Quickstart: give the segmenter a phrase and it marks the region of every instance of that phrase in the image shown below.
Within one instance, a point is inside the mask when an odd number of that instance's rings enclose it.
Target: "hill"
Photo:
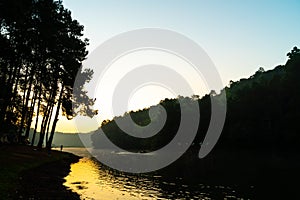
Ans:
[[[201,118],[199,122],[199,128],[193,145],[199,148],[207,131],[211,115],[211,99],[217,100],[221,104],[223,103],[221,98],[222,93],[226,93],[227,101],[227,113],[225,125],[218,143],[217,148],[238,149],[242,148],[251,149],[268,149],[272,151],[282,152],[284,150],[288,150],[298,149],[300,142],[300,129],[298,125],[300,117],[299,99],[300,81],[298,77],[300,74],[300,50],[295,47],[288,55],[289,58],[286,64],[275,67],[273,70],[265,71],[262,67],[253,75],[246,79],[242,79],[235,82],[231,81],[229,86],[224,88],[218,95],[213,91],[199,99],[194,97],[182,97],[180,96],[176,99],[165,99],[158,105],[138,111],[125,113],[123,116],[116,117],[112,120],[103,122],[101,128],[92,135],[94,148],[105,148],[100,140],[98,136],[104,132],[109,139],[118,146],[131,151],[152,151],[160,148],[172,140],[177,132],[180,122],[182,109],[186,112],[192,112],[190,105],[196,101],[199,103]],[[147,126],[150,122],[149,112],[151,108],[157,111],[152,116],[153,131],[159,124],[164,114],[160,109],[161,105],[166,110],[167,118],[164,126],[156,135],[146,139],[134,137],[127,134],[116,124],[126,120],[129,116],[133,119],[135,123],[141,126]],[[127,127],[126,129],[132,132],[140,131],[137,135],[143,136],[143,131],[134,127]]]
[[[179,159],[172,164],[157,172],[169,177],[179,176],[192,183],[203,182],[224,185],[238,185],[251,192],[256,199],[283,199],[294,198],[299,195],[296,183],[299,179],[300,157],[300,129],[299,125],[300,119],[300,50],[295,47],[288,55],[288,60],[285,65],[277,66],[273,70],[265,71],[261,68],[253,75],[246,79],[232,82],[218,94],[213,91],[201,98],[179,97],[175,99],[166,99],[151,108],[156,108],[157,112],[151,114],[154,125],[162,120],[161,106],[166,110],[167,118],[163,127],[156,135],[148,138],[138,138],[127,134],[116,124],[130,116],[139,125],[144,126],[150,124],[150,107],[139,111],[127,113],[110,121],[104,121],[102,125],[91,137],[95,148],[107,148],[101,139],[102,134],[106,135],[113,143],[128,151],[137,152],[145,152],[157,150],[170,142],[176,134],[179,126],[182,112],[192,112],[190,105],[197,101],[200,108],[200,119],[197,134],[191,146]],[[211,101],[217,101],[221,106],[223,102],[221,97],[226,92],[227,102],[227,115],[223,130],[216,146],[205,158],[199,159],[198,154],[211,119]],[[146,133],[139,129],[132,127],[124,127],[141,136]],[[187,130],[186,136],[191,133]],[[180,111],[179,100],[182,107]]]
[[[54,135],[52,146],[54,147],[58,147],[61,145],[63,145],[65,147],[91,147],[89,146],[84,146],[83,142],[82,144],[82,139],[85,140],[89,141],[90,140],[91,134],[89,133],[84,134],[70,133],[66,133],[56,132]],[[32,136],[33,131],[31,131],[29,135],[29,140],[32,141]],[[33,144],[37,144],[38,142],[38,137],[35,138],[35,143]],[[89,144],[91,142],[88,142],[88,143]],[[38,132],[37,134],[39,134]]]

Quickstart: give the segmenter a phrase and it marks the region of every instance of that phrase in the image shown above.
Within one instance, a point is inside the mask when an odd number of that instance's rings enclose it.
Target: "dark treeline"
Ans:
[[[300,144],[300,109],[299,105],[300,99],[300,50],[295,47],[288,55],[288,60],[285,65],[281,65],[272,70],[266,71],[261,67],[252,77],[234,82],[233,81],[218,94],[213,91],[201,98],[197,96],[189,97],[179,97],[175,99],[165,99],[158,104],[164,107],[168,115],[164,127],[156,135],[146,139],[136,138],[127,134],[118,127],[116,120],[125,120],[129,115],[139,125],[144,126],[150,123],[149,109],[126,113],[124,116],[104,121],[101,127],[102,131],[98,130],[92,136],[93,145],[97,148],[108,148],[101,140],[100,134],[105,134],[112,142],[126,150],[134,152],[146,152],[155,150],[167,144],[177,132],[180,122],[181,111],[179,101],[181,102],[182,109],[188,112],[193,112],[190,108],[191,103],[196,101],[200,107],[200,119],[198,131],[193,143],[187,151],[174,163],[154,173],[160,173],[166,178],[181,177],[186,181],[193,183],[207,183],[217,185],[236,185],[242,194],[248,194],[250,199],[288,199],[299,195],[297,182],[299,178],[300,160],[299,148]],[[225,124],[221,136],[213,150],[204,159],[199,159],[198,155],[204,138],[207,132],[211,116],[211,100],[217,101],[220,106],[223,102],[222,97],[225,92],[227,97],[227,114]],[[161,120],[161,111],[158,106],[155,114],[151,113],[154,124]],[[132,132],[138,130],[142,136],[143,131],[133,128]]]
[[[231,82],[229,88],[225,89],[227,94],[228,108],[226,123],[220,141],[220,145],[241,148],[261,148],[268,149],[275,152],[283,152],[287,150],[299,150],[300,134],[300,128],[298,125],[300,118],[300,109],[299,105],[300,99],[300,82],[299,78],[300,72],[300,51],[296,46],[287,54],[288,60],[285,65],[281,65],[272,70],[265,72],[262,67],[252,76],[247,79],[242,79],[237,82]]]
[[[107,120],[103,122],[101,128],[109,139],[114,143],[125,149],[133,151],[152,151],[160,148],[172,140],[178,129],[181,115],[179,100],[183,110],[189,110],[189,104],[194,101],[198,102],[200,109],[200,119],[198,132],[193,144],[196,149],[199,149],[207,131],[211,116],[211,99],[217,100],[219,105],[223,103],[221,94],[226,92],[227,102],[227,113],[225,125],[216,148],[237,149],[266,149],[279,152],[285,149],[295,149],[299,147],[300,137],[300,129],[298,125],[300,117],[299,103],[300,101],[300,81],[298,76],[300,75],[300,50],[295,47],[291,52],[287,54],[288,60],[286,64],[278,66],[274,70],[265,71],[262,67],[253,75],[247,79],[242,79],[235,82],[231,81],[228,87],[226,87],[218,94],[214,91],[200,98],[195,95],[192,97],[182,97],[180,96],[176,99],[166,99],[161,101],[159,105],[164,107],[167,113],[167,120],[162,130],[155,136],[145,139],[138,138],[128,135],[117,125],[116,120],[122,120],[129,116],[140,126],[144,126],[150,124],[149,108],[138,111],[125,113],[123,117],[117,117],[112,120]],[[98,148],[105,148],[96,136],[100,133],[96,131],[93,137],[94,146]],[[157,111],[151,123],[155,123],[161,120],[161,113],[156,105],[152,107],[157,107]],[[141,136],[144,133],[140,131]]]
[[[81,70],[82,62],[86,57],[87,53],[86,47],[88,44],[88,39],[82,39],[83,33],[83,26],[71,17],[71,12],[62,6],[62,1],[50,0],[0,0],[0,7],[0,87],[0,126],[1,140],[19,142],[28,137],[31,126],[34,130],[33,142],[38,129],[39,131],[39,138],[38,147],[45,145],[44,141],[46,141],[46,146],[50,148],[60,112],[70,120],[79,112],[85,115],[92,116],[96,113],[89,107],[94,104],[94,100],[88,98],[83,90],[83,85],[92,78],[93,71],[89,70]],[[82,85],[77,88],[72,87],[77,74],[81,77]],[[76,95],[72,94],[76,88]],[[75,101],[75,108],[71,107]]]

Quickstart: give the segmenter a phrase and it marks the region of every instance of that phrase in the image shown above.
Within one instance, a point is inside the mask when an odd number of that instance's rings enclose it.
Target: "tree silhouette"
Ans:
[[[86,115],[92,117],[96,112],[90,108],[95,101],[88,97],[84,91],[83,85],[90,80],[93,72],[87,70],[80,73],[85,75],[79,93],[83,94],[84,101],[78,102],[76,108],[84,107],[80,113],[74,111],[71,105],[78,100],[73,95],[73,86],[77,73],[82,70],[81,65],[87,54],[86,47],[88,44],[88,39],[82,39],[83,26],[71,17],[71,12],[62,6],[62,1],[50,0],[41,0],[33,1],[29,0],[19,1],[15,0],[9,1],[0,0],[0,15],[1,31],[0,42],[1,46],[0,55],[0,82],[5,88],[0,94],[0,128],[5,132],[13,130],[20,140],[25,130],[25,137],[29,137],[29,132],[34,123],[34,135],[33,142],[37,132],[38,126],[40,125],[38,146],[42,147],[46,139],[47,148],[51,148],[52,141],[60,111],[69,119],[71,119],[78,114]],[[32,119],[36,116],[36,120]]]
[[[236,82],[230,81],[229,87],[225,87],[220,93],[226,92],[227,102],[227,112],[225,125],[220,139],[216,148],[234,149],[238,150],[243,149],[259,150],[260,149],[276,152],[280,152],[282,148],[289,149],[296,149],[300,141],[299,128],[298,123],[300,116],[299,104],[300,100],[300,82],[299,78],[300,70],[300,50],[296,47],[287,55],[289,59],[285,65],[281,65],[272,70],[266,71],[261,67],[251,76],[248,79],[244,78]],[[166,99],[160,102],[160,106],[163,106],[167,111],[168,116],[165,126],[155,137],[139,140],[131,137],[120,129],[115,121],[116,119],[121,120],[125,116],[130,115],[135,122],[139,125],[144,126],[149,123],[149,108],[134,112],[125,113],[124,116],[116,117],[112,120],[107,120],[102,123],[101,128],[109,139],[119,146],[132,151],[146,150],[151,151],[159,148],[167,144],[176,133],[181,116],[180,107],[189,112],[189,101],[198,101],[200,109],[200,117],[198,133],[194,141],[195,148],[199,148],[205,136],[210,122],[211,114],[211,98],[217,99],[220,95],[213,89],[210,93],[200,98],[196,94],[189,98],[180,96],[176,99]],[[97,138],[97,130],[92,137],[96,148],[101,148],[102,143]],[[185,103],[178,104],[179,100]],[[156,120],[161,120],[157,117]]]

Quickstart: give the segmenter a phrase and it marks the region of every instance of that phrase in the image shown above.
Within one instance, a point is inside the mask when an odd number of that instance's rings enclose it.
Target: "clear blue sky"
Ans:
[[[151,27],[166,28],[182,33],[194,40],[205,49],[218,68],[225,83],[232,79],[236,80],[242,77],[247,77],[253,73],[261,66],[270,69],[277,65],[285,62],[286,58],[285,54],[295,45],[300,46],[300,0],[246,0],[242,1],[236,0],[213,0],[209,1],[195,0],[84,0],[64,0],[65,6],[71,10],[74,18],[79,20],[80,23],[85,26],[85,36],[90,39],[90,45],[89,50],[93,50],[100,44],[111,37],[123,32],[139,28]]]
[[[164,28],[173,30],[183,34],[194,40],[206,51],[217,67],[225,85],[231,80],[238,80],[243,77],[250,77],[260,66],[270,70],[279,64],[284,64],[286,60],[286,53],[291,50],[294,45],[300,47],[300,0],[242,0],[213,0],[209,1],[195,0],[64,0],[65,7],[71,10],[73,18],[77,19],[85,28],[85,37],[90,38],[90,46],[87,48],[91,51],[103,42],[113,36],[123,32],[135,29],[149,27]]]

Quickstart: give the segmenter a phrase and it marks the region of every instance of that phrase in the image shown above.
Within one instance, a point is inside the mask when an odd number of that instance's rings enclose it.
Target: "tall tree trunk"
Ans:
[[[41,88],[41,84],[40,82],[39,91],[38,100],[38,104],[36,114],[36,119],[34,131],[31,143],[31,146],[34,146],[35,139],[38,125],[39,117],[40,108],[41,102],[41,96],[42,92],[41,90],[42,86]]]
[[[7,106],[7,111],[13,112],[13,107],[14,109],[12,102],[16,102],[16,99],[18,95],[17,96],[18,92],[19,83],[22,73],[21,75],[21,71],[22,67],[21,66],[17,66],[12,78],[11,83],[11,89],[12,91],[9,97],[8,96],[9,100],[8,100],[10,103],[8,107]]]
[[[53,90],[50,95],[50,96],[47,101],[48,101],[45,113],[44,114],[43,120],[41,126],[40,132],[40,136],[38,144],[39,149],[40,147],[41,149],[44,141],[46,128],[49,118],[49,115],[51,106],[53,106],[53,105],[52,101],[53,102],[56,95],[56,89],[53,89]]]
[[[58,101],[58,103],[55,116],[52,126],[51,132],[50,136],[46,145],[47,145],[47,149],[51,149],[53,139],[56,127],[58,121],[58,117],[59,115],[60,109],[62,102],[62,98],[64,87],[64,85],[62,84],[60,93]]]
[[[51,121],[53,110],[54,105],[52,105],[50,109],[50,113],[48,122],[46,128],[46,134],[45,143],[47,144],[49,132],[49,128],[50,128]]]
[[[21,125],[20,123],[19,131],[18,136],[19,134],[19,139],[21,138],[23,131],[25,121],[26,117],[26,116],[28,113],[28,105],[30,97],[32,86],[34,73],[35,71],[33,68],[30,74],[29,85],[29,86],[27,90],[27,92],[25,91],[23,92],[27,94],[26,95],[25,104],[24,102],[22,110]]]
[[[28,75],[29,67],[26,67],[26,71],[24,81],[24,89],[22,101],[22,112],[23,114],[23,110],[25,106],[26,95],[28,90],[27,89],[27,81]]]
[[[7,65],[7,72],[6,69],[3,73],[3,84],[6,88],[6,92],[2,97],[2,101],[0,105],[0,129],[3,130],[4,120],[7,108],[10,101],[11,96],[12,92],[12,80],[14,73],[16,70],[16,68],[14,67],[10,70],[8,70],[10,67],[8,63]],[[8,78],[7,79],[5,78],[6,74],[8,74]]]
[[[31,100],[30,112],[27,119],[27,125],[26,123],[27,128],[26,126],[25,138],[29,138],[29,135],[31,127],[32,120],[34,112],[34,108],[36,103],[37,95],[35,91],[33,98],[33,100]]]
[[[20,66],[18,67],[13,67],[12,74],[11,72],[9,78],[8,76],[8,81],[7,85],[9,89],[6,97],[4,97],[4,100],[2,110],[0,116],[0,129],[2,125],[5,124],[5,119],[7,112],[8,108],[11,107],[11,103],[15,101],[14,96],[16,94],[17,90],[17,86],[20,76],[20,71],[21,67]],[[15,85],[14,83],[15,81]]]
[[[43,119],[41,124],[40,133],[39,141],[37,146],[39,147],[37,148],[42,148],[44,140],[45,134],[45,126],[46,126],[49,113],[49,104],[47,104],[46,112],[44,114]]]

